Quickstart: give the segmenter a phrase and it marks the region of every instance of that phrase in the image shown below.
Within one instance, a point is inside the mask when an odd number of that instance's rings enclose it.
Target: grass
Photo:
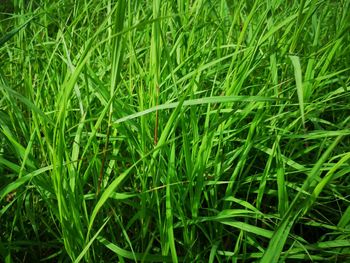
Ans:
[[[290,1],[209,1],[205,0],[151,1],[71,1],[15,0],[0,4],[0,262],[178,262],[346,262],[350,260],[350,200],[349,196],[350,150],[350,74],[350,1],[318,1],[312,0]]]

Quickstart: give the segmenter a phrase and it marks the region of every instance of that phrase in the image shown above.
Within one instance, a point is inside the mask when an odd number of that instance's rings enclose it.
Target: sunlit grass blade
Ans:
[[[242,102],[247,102],[251,101],[258,102],[271,102],[277,100],[273,98],[267,98],[255,96],[220,96],[216,97],[209,97],[190,100],[185,100],[182,104],[182,106],[190,106],[207,104],[218,103]],[[115,120],[114,123],[115,124],[121,123],[132,119],[137,118],[150,113],[160,110],[170,109],[175,108],[179,106],[181,102],[171,102],[173,103],[168,103],[156,106],[140,112]]]
[[[298,56],[290,56],[294,70],[295,81],[296,85],[297,92],[299,103],[300,112],[303,126],[304,126],[305,129],[305,120],[304,101],[304,91],[302,77],[302,72],[300,62],[300,60]]]

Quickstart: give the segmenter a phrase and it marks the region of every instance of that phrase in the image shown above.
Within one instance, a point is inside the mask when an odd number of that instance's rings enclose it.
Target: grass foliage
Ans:
[[[183,262],[346,262],[350,260],[350,98],[350,0],[255,1],[245,0],[230,1],[226,0],[78,1],[13,0],[0,2],[0,262]]]

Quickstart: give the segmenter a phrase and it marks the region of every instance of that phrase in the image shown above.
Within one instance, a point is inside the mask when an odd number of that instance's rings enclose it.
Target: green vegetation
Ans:
[[[0,262],[193,262],[350,262],[350,256],[350,22],[350,0],[253,1],[249,0],[226,0],[78,1],[14,0],[0,2]]]

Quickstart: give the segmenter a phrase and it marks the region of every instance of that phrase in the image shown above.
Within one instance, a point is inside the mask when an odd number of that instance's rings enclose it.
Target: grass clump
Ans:
[[[0,223],[0,255],[3,262],[201,262],[320,262],[324,261],[343,262],[350,260],[350,211],[349,204],[350,140],[349,72],[350,68],[349,1],[204,1],[72,1],[18,1],[0,3]]]

